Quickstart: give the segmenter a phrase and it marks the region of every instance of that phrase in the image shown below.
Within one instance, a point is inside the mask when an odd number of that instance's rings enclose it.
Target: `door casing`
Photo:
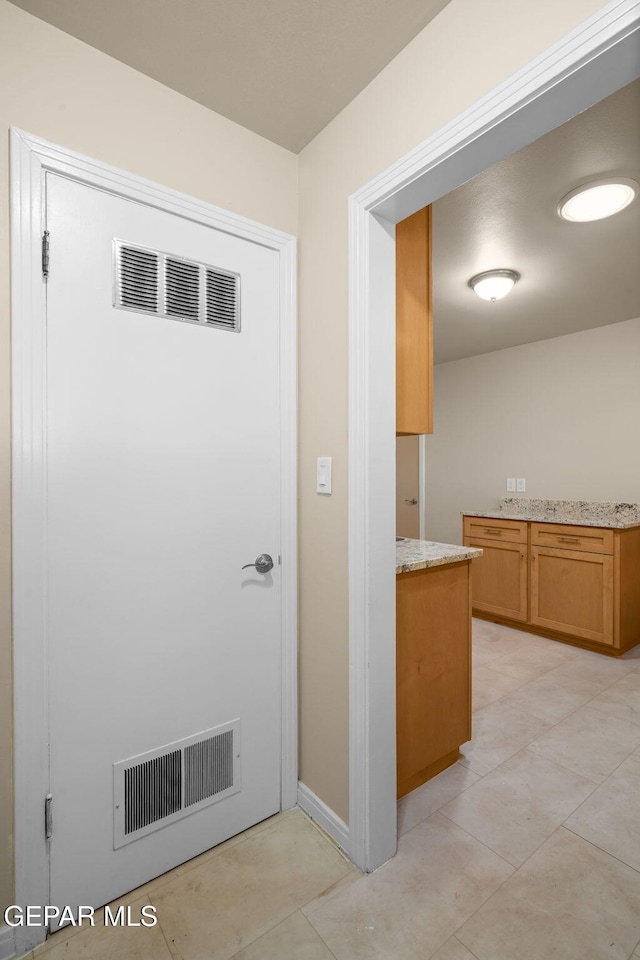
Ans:
[[[297,800],[297,545],[296,522],[297,485],[296,340],[296,238],[12,128],[11,133],[12,239],[12,384],[13,582],[15,798],[15,904],[49,904],[48,852],[44,829],[44,803],[49,784],[46,607],[47,588],[45,539],[46,449],[45,363],[46,355],[46,286],[42,273],[42,238],[45,208],[44,180],[48,171],[266,246],[279,255],[280,305],[280,455],[282,483],[280,492],[282,621],[281,809],[293,807]],[[46,937],[45,927],[16,927],[16,955],[28,952]]]
[[[590,18],[349,197],[349,498],[349,736],[350,778],[349,853],[355,865],[370,872],[393,856],[397,846],[395,656],[395,224],[640,76],[640,0],[612,0]]]

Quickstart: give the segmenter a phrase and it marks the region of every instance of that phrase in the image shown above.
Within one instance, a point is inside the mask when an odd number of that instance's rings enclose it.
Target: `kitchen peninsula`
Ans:
[[[482,555],[482,549],[401,538],[396,545],[397,753],[397,796],[403,796],[455,762],[459,756],[459,747],[471,738],[471,562]]]

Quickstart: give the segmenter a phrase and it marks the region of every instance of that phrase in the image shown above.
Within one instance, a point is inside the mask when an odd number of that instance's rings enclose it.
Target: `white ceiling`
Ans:
[[[11,0],[15,5],[257,133],[297,153],[347,105],[450,1],[446,0]]]
[[[640,180],[640,79],[433,203],[433,228],[434,350],[436,362],[444,362],[640,317],[640,198],[619,214],[604,220],[583,224],[565,222],[556,213],[558,201],[577,185],[612,173]],[[470,276],[494,268],[516,269],[522,277],[506,299],[493,303],[480,300],[467,285]]]

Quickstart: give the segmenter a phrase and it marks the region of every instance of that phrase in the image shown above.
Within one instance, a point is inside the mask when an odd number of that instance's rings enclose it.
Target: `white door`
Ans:
[[[278,256],[272,249],[51,174],[47,177],[47,219],[51,248],[47,293],[48,563],[48,643],[50,690],[50,776],[54,828],[50,848],[51,905],[100,905],[280,810],[281,626],[279,558],[280,437]],[[272,570],[240,569],[264,553],[274,558]]]

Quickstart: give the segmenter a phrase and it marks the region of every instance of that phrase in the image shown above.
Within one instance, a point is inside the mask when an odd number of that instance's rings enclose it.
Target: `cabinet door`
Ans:
[[[428,434],[432,432],[432,382],[433,360],[432,328],[431,257],[431,209],[430,205],[397,224],[396,229],[396,431],[397,435]]]
[[[531,623],[595,642],[613,645],[613,556],[533,546],[531,550]]]
[[[474,560],[472,583],[473,609],[525,622],[527,618],[527,546],[523,544],[487,540],[478,538],[464,537],[464,544],[483,549],[483,557]]]

